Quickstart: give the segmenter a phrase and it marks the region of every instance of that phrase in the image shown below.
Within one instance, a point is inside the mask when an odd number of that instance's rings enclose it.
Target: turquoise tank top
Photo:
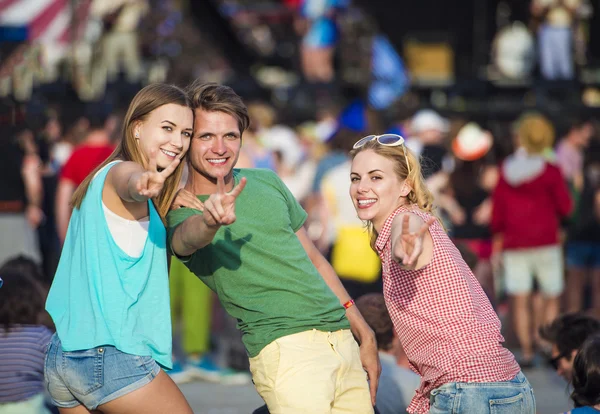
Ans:
[[[157,363],[166,368],[171,369],[172,338],[166,244],[166,231],[162,221],[152,202],[148,199],[149,219],[148,235],[141,257],[130,257],[114,241],[106,221],[102,205],[102,192],[107,174],[115,164],[111,163],[97,174],[91,183],[80,208],[73,210],[58,267],[46,303],[46,309],[53,319],[64,351],[84,350],[104,345],[111,345],[128,354],[153,357]]]

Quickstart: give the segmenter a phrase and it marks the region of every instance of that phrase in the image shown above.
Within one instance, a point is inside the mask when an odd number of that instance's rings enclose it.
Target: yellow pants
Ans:
[[[370,414],[374,412],[371,402],[367,377],[360,360],[359,347],[349,330],[342,330],[334,332],[326,332],[312,330],[279,338],[268,345],[255,357],[250,359],[250,368],[256,389],[266,403],[271,414],[343,414]]]

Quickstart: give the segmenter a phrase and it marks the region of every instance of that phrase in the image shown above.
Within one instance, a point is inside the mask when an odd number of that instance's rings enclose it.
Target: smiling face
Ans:
[[[376,231],[380,231],[386,219],[397,207],[406,202],[405,198],[410,191],[410,187],[396,173],[394,167],[394,161],[378,154],[371,150],[365,150],[358,153],[352,161],[350,194],[359,218],[365,221],[371,221]]]
[[[226,185],[231,182],[233,168],[239,157],[241,146],[241,135],[238,120],[227,113],[219,111],[207,111],[200,109],[195,110],[194,132],[189,159],[192,168],[196,173],[193,180],[196,194],[208,193],[215,190],[217,177],[225,177]]]
[[[154,153],[155,155],[158,168],[165,168],[172,163],[175,158],[181,159],[188,150],[193,132],[193,113],[190,108],[176,104],[166,104],[155,109],[142,121],[138,122],[134,128],[134,132],[137,142],[146,158],[149,159]]]

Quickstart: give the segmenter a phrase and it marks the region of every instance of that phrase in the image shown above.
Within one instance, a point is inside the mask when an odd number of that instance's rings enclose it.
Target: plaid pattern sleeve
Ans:
[[[377,238],[376,247],[382,262],[385,301],[398,335],[414,371],[422,377],[421,385],[408,408],[408,413],[426,413],[429,409],[429,397],[431,390],[449,382],[494,382],[511,380],[519,373],[520,368],[511,352],[502,346],[501,324],[482,288],[439,222],[432,224],[429,229],[433,242],[433,257],[428,265],[418,270],[404,270],[393,259],[391,253],[391,230],[393,219],[402,212],[411,212],[426,221],[432,216],[415,208],[400,207],[386,221]]]

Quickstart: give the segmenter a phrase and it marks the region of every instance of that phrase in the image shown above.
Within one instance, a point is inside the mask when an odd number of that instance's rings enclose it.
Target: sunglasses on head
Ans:
[[[363,146],[369,141],[376,140],[378,144],[389,147],[402,146],[406,142],[402,136],[395,134],[384,134],[382,135],[369,135],[364,137],[359,140],[353,145],[353,149],[357,149]],[[403,147],[403,150],[407,167],[410,174],[410,165],[407,156],[405,147]]]

